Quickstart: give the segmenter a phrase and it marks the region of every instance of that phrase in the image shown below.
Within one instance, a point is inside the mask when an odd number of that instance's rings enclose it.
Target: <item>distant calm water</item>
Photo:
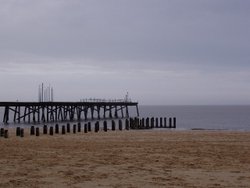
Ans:
[[[177,128],[181,130],[194,129],[194,128],[203,129],[214,129],[231,130],[250,131],[250,106],[140,106],[140,117],[177,117]],[[2,122],[3,109],[0,109],[0,117]],[[134,109],[130,109],[131,115],[134,115],[135,113]],[[0,125],[4,126],[1,122]],[[8,125],[12,126],[13,124]]]
[[[177,125],[178,129],[191,129],[195,128],[208,129],[216,129],[235,130],[250,131],[250,106],[140,106],[140,115],[145,117],[149,116],[160,117],[177,117]]]

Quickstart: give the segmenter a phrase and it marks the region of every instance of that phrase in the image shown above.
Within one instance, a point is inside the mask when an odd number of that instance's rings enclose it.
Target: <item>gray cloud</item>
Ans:
[[[8,78],[8,80],[0,81],[1,87],[12,85],[16,86],[17,90],[13,89],[12,95],[7,94],[9,89],[0,94],[0,98],[7,101],[20,96],[26,100],[35,96],[34,86],[43,81],[52,82],[57,86],[60,100],[78,99],[84,95],[103,95],[107,97],[122,96],[128,89],[139,100],[146,104],[162,104],[162,100],[165,104],[238,103],[242,104],[250,102],[247,96],[250,90],[248,84],[250,80],[249,72],[250,26],[249,1],[220,0],[199,1],[195,0],[109,0],[105,1],[97,0],[76,0],[72,1],[58,0],[31,1],[1,0],[0,5],[0,79]],[[29,92],[20,92],[24,87],[29,87]],[[20,80],[24,80],[26,84],[20,87]],[[65,87],[69,88],[66,95],[63,91]]]

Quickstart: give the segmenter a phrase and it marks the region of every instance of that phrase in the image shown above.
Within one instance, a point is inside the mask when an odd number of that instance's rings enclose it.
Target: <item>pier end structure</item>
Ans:
[[[122,118],[126,118],[130,117],[129,111],[129,107],[136,107],[136,114],[139,118],[139,111],[138,102],[127,101],[123,101],[95,102],[54,102],[0,102],[0,108],[4,108],[3,122],[7,124],[12,117],[14,122],[26,122],[30,123],[66,121],[80,120],[97,119],[102,119]]]

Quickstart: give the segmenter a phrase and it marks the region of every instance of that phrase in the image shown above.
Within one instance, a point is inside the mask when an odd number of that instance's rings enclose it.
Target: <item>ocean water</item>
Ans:
[[[250,131],[250,105],[242,106],[236,106],[238,105],[230,106],[192,106],[188,105],[186,106],[140,106],[140,116],[145,117],[177,117],[177,129],[205,129],[226,130],[231,130]]]
[[[177,117],[177,130],[203,129],[220,130],[231,130],[246,131],[250,131],[250,105],[242,106],[142,106],[144,105],[140,106],[139,105],[140,117]],[[1,121],[0,126],[15,126],[19,123],[15,124],[11,122],[7,125],[2,124],[3,108],[0,108],[0,115]],[[135,116],[136,112],[135,108],[130,108],[130,116]],[[21,124],[21,126],[30,126],[25,124]],[[50,124],[55,124],[54,122]]]

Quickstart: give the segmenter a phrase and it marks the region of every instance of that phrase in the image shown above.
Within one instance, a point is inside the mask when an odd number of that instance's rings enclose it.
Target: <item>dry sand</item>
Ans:
[[[0,138],[0,187],[118,187],[211,187],[250,187],[250,132],[205,131],[123,131],[91,133],[84,134],[84,133],[51,136],[47,135],[41,135],[40,137],[28,136],[28,129],[24,138],[15,137],[13,131],[8,139]]]

